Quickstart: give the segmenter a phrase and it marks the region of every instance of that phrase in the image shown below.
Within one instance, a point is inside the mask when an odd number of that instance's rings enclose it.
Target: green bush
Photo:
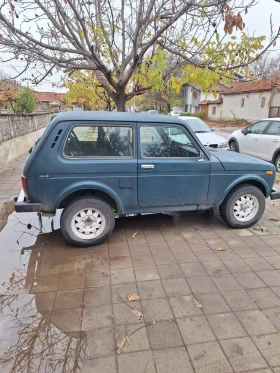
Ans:
[[[15,104],[16,112],[21,113],[32,113],[34,110],[36,102],[31,89],[27,87],[22,87],[20,91],[20,94]]]
[[[205,112],[203,111],[199,111],[201,112],[194,113],[182,112],[181,111],[180,116],[190,116],[197,117],[201,119],[204,119],[205,115]]]

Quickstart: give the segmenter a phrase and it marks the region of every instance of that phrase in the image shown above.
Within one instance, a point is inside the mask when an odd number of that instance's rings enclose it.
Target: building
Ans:
[[[57,112],[66,110],[65,100],[64,99],[65,93],[45,92],[41,92],[33,91],[34,96],[36,101],[35,111],[50,111]]]
[[[222,119],[226,120],[243,119],[252,122],[265,118],[272,117],[280,117],[280,78],[265,78],[257,82],[232,82],[231,86],[220,92],[218,99],[214,100],[209,99],[200,101],[200,109],[206,112],[206,118],[217,120]]]

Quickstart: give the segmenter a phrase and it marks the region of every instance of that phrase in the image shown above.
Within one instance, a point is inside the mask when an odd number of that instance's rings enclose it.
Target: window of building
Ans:
[[[216,115],[216,106],[213,106],[212,109],[212,115]]]
[[[134,153],[133,135],[133,131],[132,127],[124,126],[93,126],[88,125],[86,126],[75,126],[70,132],[67,138],[64,149],[64,155],[71,157],[133,157]]]
[[[140,130],[140,134],[141,150],[142,157],[198,157],[199,153],[192,143],[189,137],[179,127],[173,126],[142,126]]]
[[[264,108],[265,104],[265,102],[266,98],[264,97],[262,97],[261,100],[261,108]]]
[[[241,107],[244,107],[245,99],[243,97],[241,100]]]

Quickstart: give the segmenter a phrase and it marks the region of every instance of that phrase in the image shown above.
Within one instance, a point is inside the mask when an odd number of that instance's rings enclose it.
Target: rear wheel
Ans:
[[[229,225],[234,228],[246,228],[250,227],[254,225],[259,221],[263,214],[265,207],[265,198],[261,190],[254,186],[250,185],[243,185],[233,189],[227,196],[223,202],[220,206],[220,214],[224,221]]]
[[[280,153],[276,158],[275,163],[276,171],[279,172],[280,172]]]
[[[98,198],[84,197],[74,201],[65,207],[61,217],[61,231],[67,241],[74,245],[83,247],[94,246],[100,244],[105,241],[114,229],[115,219],[112,209],[108,203]]]
[[[229,147],[231,151],[238,152],[239,152],[239,150],[237,142],[235,140],[231,140],[229,143]]]

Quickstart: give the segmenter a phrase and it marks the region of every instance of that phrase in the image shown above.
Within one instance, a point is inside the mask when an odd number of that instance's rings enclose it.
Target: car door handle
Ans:
[[[274,139],[271,141],[275,142],[278,142],[278,139]]]
[[[152,165],[145,164],[141,165],[141,168],[145,170],[150,170],[155,168],[155,166],[153,165]]]
[[[255,138],[252,140],[257,141],[258,141],[258,138]]]

